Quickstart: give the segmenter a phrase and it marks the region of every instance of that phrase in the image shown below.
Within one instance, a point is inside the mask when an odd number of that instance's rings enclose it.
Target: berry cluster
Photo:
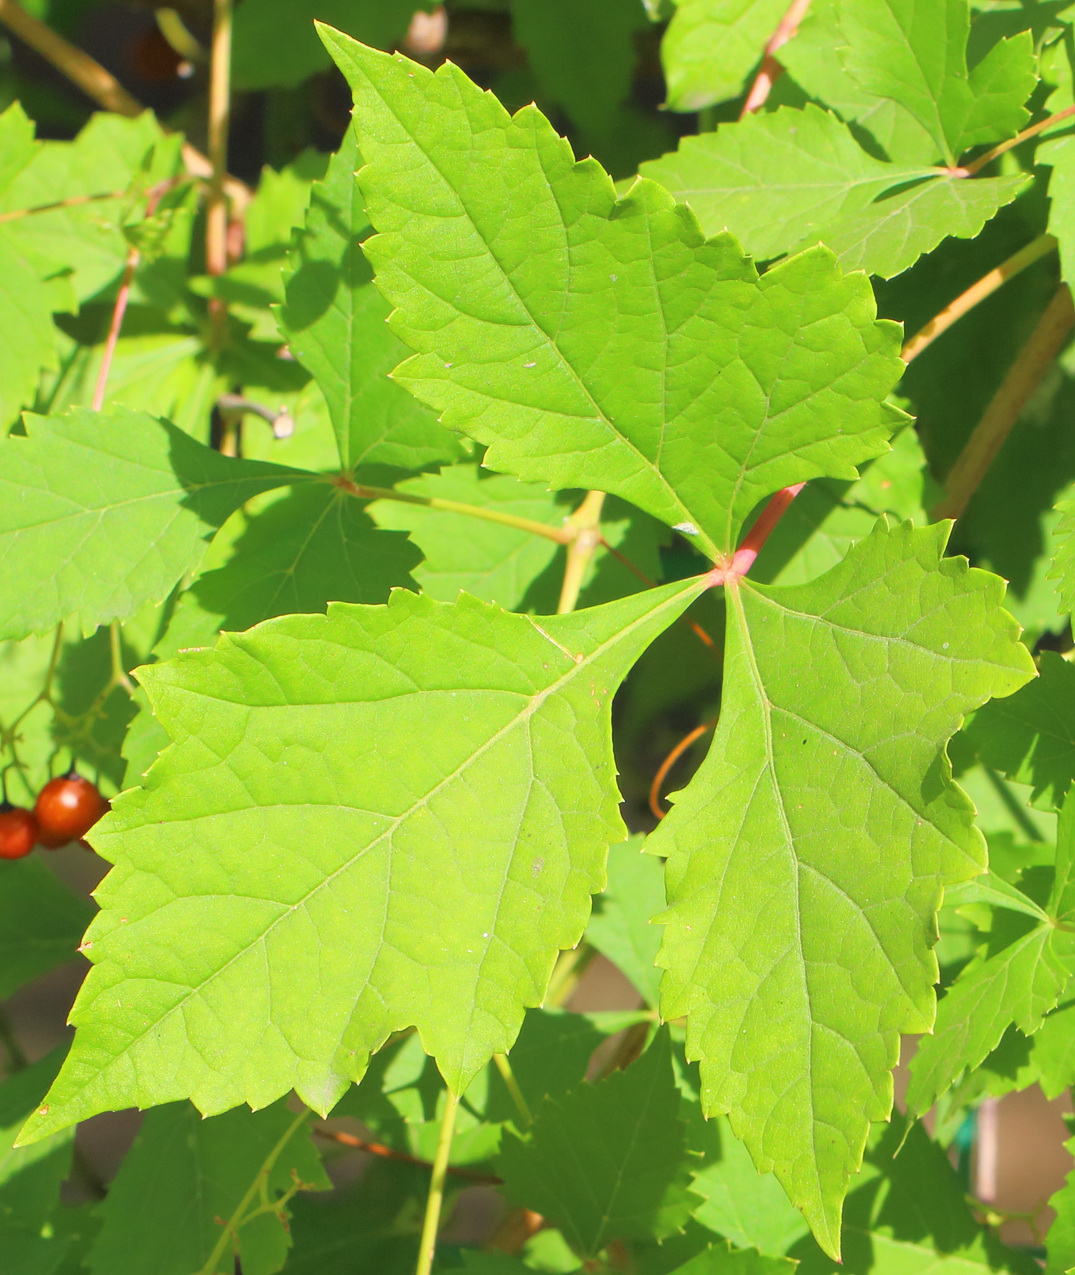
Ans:
[[[95,785],[72,768],[68,773],[48,781],[38,794],[33,811],[15,806],[5,800],[0,805],[0,859],[14,860],[28,855],[36,843],[53,850],[81,838],[105,813],[108,806]]]

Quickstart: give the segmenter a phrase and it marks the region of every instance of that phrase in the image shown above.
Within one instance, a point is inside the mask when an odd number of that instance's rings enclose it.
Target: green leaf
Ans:
[[[292,352],[314,376],[327,400],[343,468],[351,471],[359,464],[377,463],[414,468],[455,457],[460,451],[460,441],[436,422],[414,399],[387,377],[406,351],[385,323],[390,309],[373,286],[371,271],[361,247],[370,229],[354,174],[361,159],[351,130],[332,159],[325,180],[314,184],[304,229],[290,254],[285,304],[279,312],[280,326]]]
[[[395,374],[417,395],[442,411],[444,421],[490,446],[484,463],[556,487],[596,488],[623,496],[665,523],[682,526],[712,558],[734,549],[739,528],[760,500],[782,486],[816,476],[855,477],[855,465],[880,453],[901,415],[880,401],[901,371],[895,328],[876,321],[873,298],[863,276],[843,276],[826,250],[809,251],[759,276],[730,236],[704,242],[692,217],[652,182],[640,181],[618,202],[609,178],[592,159],[576,164],[569,148],[532,107],[512,117],[449,63],[433,73],[405,59],[379,54],[323,27],[321,32],[353,86],[359,143],[368,165],[359,173],[377,235],[367,246],[382,291],[397,308],[392,325],[416,353]]]
[[[1055,1008],[1075,965],[1075,940],[1055,928],[1055,910],[1038,920],[1005,909],[994,914],[991,936],[981,959],[965,968],[939,1005],[933,1034],[922,1039],[911,1065],[911,1080],[907,1095],[908,1111],[921,1116],[963,1073],[975,1069],[998,1044],[1009,1026],[1014,1025],[1027,1036],[1037,1031],[1045,1014]],[[1074,816],[1061,817],[1061,836],[1070,843]]]
[[[983,762],[1018,782],[1034,785],[1033,803],[1043,809],[1060,808],[1075,778],[1075,668],[1055,652],[1045,650],[1040,657],[1038,678],[1004,701],[992,702],[976,713],[965,729],[966,736]]]
[[[887,196],[863,211],[839,218],[826,229],[823,237],[846,270],[863,269],[887,279],[907,270],[921,256],[933,250],[945,237],[974,238],[999,209],[1012,202],[1027,186],[1030,179],[1026,174],[1002,177],[970,180],[951,177],[936,178]]]
[[[448,509],[386,500],[372,503],[370,513],[379,526],[407,531],[425,559],[413,572],[424,593],[440,601],[452,601],[461,590],[513,610],[532,610],[539,613],[555,611],[560,583],[553,566],[564,551],[555,541],[509,525],[475,518]],[[506,515],[560,527],[570,512],[570,504],[540,483],[526,483],[507,475],[494,475],[475,464],[461,464],[399,482],[396,489],[406,495],[464,503]]]
[[[141,413],[117,409],[105,415],[81,409],[63,417],[29,417],[26,436],[11,436],[0,442],[0,552],[5,563],[5,590],[0,602],[0,636],[14,638],[44,631],[75,613],[85,633],[113,619],[129,617],[147,602],[161,602],[181,575],[198,564],[206,541],[232,511],[252,496],[309,475],[274,465],[229,459],[194,441],[174,426]]]
[[[1049,1199],[1049,1206],[1056,1214],[1046,1238],[1046,1261],[1045,1268],[1048,1275],[1063,1275],[1075,1265],[1075,1171],[1067,1175],[1065,1185]],[[1068,1154],[1075,1154],[1075,1138],[1063,1144]]]
[[[577,614],[533,620],[463,597],[452,607],[396,590],[386,607],[330,606],[328,616],[288,616],[141,672],[158,718],[174,742],[149,773],[145,788],[124,793],[92,836],[96,849],[118,865],[96,893],[102,907],[84,949],[95,964],[71,1015],[79,1025],[69,1060],[29,1138],[101,1110],[189,1097],[207,1114],[246,1102],[262,1107],[294,1086],[307,1104],[326,1112],[392,1031],[414,1024],[455,1092],[514,1040],[526,1006],[540,1002],[557,952],[578,942],[589,911],[589,895],[602,887],[606,848],[624,838],[610,742],[611,695],[644,648],[702,589],[696,579]]]
[[[166,139],[156,118],[148,111],[134,119],[104,112],[93,115],[74,141],[40,143],[32,160],[0,195],[0,215],[40,209],[8,223],[6,231],[23,251],[66,268],[78,299],[86,300],[117,279],[123,268],[129,246],[123,223],[138,204],[138,191],[182,173],[178,139]]]
[[[59,271],[59,263],[44,260],[38,252],[29,257],[7,225],[0,233],[0,276],[4,281],[4,304],[0,311],[0,434],[6,432],[22,407],[31,402],[42,372],[56,367],[58,335],[52,321],[52,313],[61,303],[71,309],[70,298],[58,294],[48,279]],[[4,193],[34,158],[38,148],[34,140],[34,125],[16,102],[0,114],[0,209],[4,202]]]
[[[1041,1087],[1047,1098],[1053,1100],[1060,1096],[1075,1083],[1075,1001],[1061,1005],[1046,1017],[1031,1041],[1031,1059],[1035,1072],[1033,1078]],[[1066,988],[1065,995],[1070,995],[1070,988]]]
[[[1059,581],[1058,593],[1064,610],[1075,613],[1075,501],[1064,501],[1057,507],[1061,515],[1054,532],[1054,543],[1053,567],[1048,576]]]
[[[75,958],[82,936],[94,914],[93,907],[64,884],[37,858],[0,863],[0,1000],[6,999],[26,983]]]
[[[16,1133],[55,1076],[64,1052],[59,1049],[0,1083],[0,1251],[4,1252],[4,1275],[49,1275],[63,1259],[70,1237],[56,1221],[61,1185],[70,1171],[75,1131],[63,1131],[28,1149],[10,1149]]]
[[[528,60],[546,97],[564,108],[577,126],[588,134],[600,137],[613,130],[620,110],[631,89],[632,72],[636,57],[633,33],[647,24],[646,14],[639,0],[511,0],[512,34],[526,48]]]
[[[498,1164],[508,1198],[549,1218],[582,1256],[595,1256],[609,1241],[671,1234],[687,1220],[693,1204],[686,1186],[685,1130],[677,1115],[679,1097],[673,1075],[666,1028],[636,1062],[595,1085],[585,1083],[558,1101],[549,1099],[538,1109],[526,1140],[509,1135],[504,1142]]]
[[[329,602],[385,602],[391,588],[413,585],[409,574],[419,557],[401,534],[375,528],[357,500],[329,483],[309,483],[268,499],[271,503],[243,517],[244,530],[218,554],[215,541],[201,573],[181,597],[162,643],[156,649],[157,658],[188,648],[213,645],[220,630],[243,630],[272,617],[289,614],[324,612]]]
[[[668,106],[675,111],[694,111],[737,96],[744,90],[747,78],[759,65],[764,47],[788,9],[785,0],[676,0],[676,9],[662,42],[662,60],[667,86]]]
[[[791,1249],[789,1256],[799,1259],[798,1275],[834,1275],[843,1270],[888,1275],[983,1275],[1001,1270],[1017,1275],[1032,1275],[1040,1268],[1031,1256],[1006,1248],[989,1230],[978,1225],[967,1205],[965,1191],[941,1147],[931,1141],[920,1123],[905,1129],[905,1119],[897,1117],[890,1125],[877,1131],[857,1185],[848,1199],[844,1229],[846,1245],[845,1266],[839,1266],[807,1239]]]
[[[776,1256],[784,1253],[808,1231],[800,1212],[793,1207],[773,1175],[759,1173],[746,1148],[732,1133],[726,1120],[718,1118],[707,1123],[706,1153],[715,1157],[693,1175],[690,1190],[704,1202],[694,1210],[694,1221],[742,1246],[757,1248],[761,1253]]]
[[[895,185],[932,176],[935,171],[928,166],[892,164],[875,158],[862,148],[850,129],[834,114],[809,103],[802,111],[783,106],[775,111],[749,115],[739,122],[721,124],[715,131],[683,138],[677,152],[642,165],[641,172],[666,187],[677,200],[689,203],[707,234],[726,228],[740,239],[746,249],[763,260],[778,257],[811,240],[826,239],[825,228],[844,215],[865,210]]]
[[[633,838],[624,844],[610,848],[608,866],[608,886],[598,899],[586,933],[586,939],[628,978],[650,1006],[656,1006],[661,973],[654,964],[661,940],[661,930],[651,922],[665,905],[662,867],[654,858],[642,852],[641,838]]]
[[[668,1019],[688,1014],[688,1056],[701,1059],[704,1110],[725,1113],[761,1170],[773,1169],[827,1251],[838,1253],[840,1202],[860,1157],[869,1122],[888,1119],[899,1034],[932,1025],[936,961],[931,950],[940,887],[981,872],[985,848],[969,803],[952,783],[943,745],[967,714],[992,694],[1009,694],[1033,674],[1033,665],[1000,601],[1004,583],[943,554],[945,526],[888,528],[884,522],[837,567],[813,584],[776,590],[744,582],[730,590],[722,715],[708,758],[651,839],[653,851],[669,857],[662,1012]]]
[[[749,252],[766,260],[821,241],[835,252],[845,270],[859,269],[888,278],[904,271],[948,235],[972,239],[1000,207],[1014,199],[1030,178],[1023,176],[970,180],[938,175],[936,168],[879,161],[862,148],[850,129],[837,116],[809,104],[802,111],[786,107],[720,126],[717,131],[683,139],[677,152],[641,166],[643,174],[663,184],[674,197],[690,204],[707,234],[729,229]]]
[[[909,426],[896,435],[891,452],[869,463],[859,481],[851,484],[822,480],[811,484],[795,499],[766,542],[751,573],[759,583],[802,584],[814,579],[841,562],[852,545],[870,534],[880,513],[920,523],[928,521],[925,510],[935,499],[935,485],[929,475],[927,463],[914,428]]]
[[[1058,240],[1062,279],[1066,281],[1075,278],[1075,146],[1071,135],[1047,139],[1036,148],[1035,161],[1051,168],[1048,186],[1049,200],[1048,231]],[[1070,583],[1065,583],[1065,597],[1069,602],[1075,595],[1075,590]],[[1070,555],[1066,555],[1067,573],[1070,581]]]
[[[286,1209],[277,1201],[298,1181],[308,1190],[330,1187],[310,1138],[306,1121],[281,1102],[259,1112],[234,1111],[207,1121],[188,1103],[176,1103],[148,1113],[99,1210],[103,1225],[88,1255],[87,1267],[96,1275],[187,1275],[202,1270],[222,1237],[222,1226],[234,1227],[234,1235],[225,1246],[228,1267],[240,1258],[244,1275],[272,1275],[283,1267],[289,1246]],[[222,1255],[212,1269],[225,1268]],[[259,1209],[266,1199],[274,1208]],[[265,1195],[259,1188],[264,1177]]]
[[[345,27],[372,45],[394,48],[402,39],[417,8],[432,8],[431,0],[248,0],[236,9],[234,24],[233,82],[237,88],[248,89],[296,86],[309,76],[327,66],[329,61],[314,31],[315,19]]]
[[[554,541],[521,528],[476,517],[441,504],[427,505],[385,500],[372,503],[370,513],[379,526],[407,531],[426,559],[413,573],[422,590],[438,600],[452,601],[461,590],[510,609],[542,613],[556,610],[564,573],[563,547]],[[582,498],[582,493],[550,493],[544,484],[524,482],[506,475],[494,475],[474,464],[462,464],[395,484],[403,495],[479,507],[501,515],[561,527]],[[581,603],[588,606],[620,597],[639,589],[639,579],[608,550],[617,548],[650,579],[662,575],[658,552],[662,528],[638,511],[612,498],[606,502],[600,530],[605,543],[597,547],[582,583]]]
[[[997,43],[969,72],[966,57],[971,14],[967,0],[939,0],[926,6],[906,0],[824,0],[803,26],[804,44],[809,47],[812,29],[828,39],[828,62],[801,63],[792,41],[788,66],[805,89],[840,110],[847,90],[839,83],[842,75],[852,82],[851,96],[885,106],[882,131],[874,131],[868,108],[852,112],[872,130],[893,159],[937,159],[953,167],[968,148],[1014,136],[1030,117],[1024,105],[1037,81],[1032,38],[1028,32]]]
[[[785,1259],[764,1256],[750,1249],[734,1249],[726,1242],[711,1245],[684,1264],[677,1266],[669,1275],[792,1275],[796,1268],[794,1263]]]

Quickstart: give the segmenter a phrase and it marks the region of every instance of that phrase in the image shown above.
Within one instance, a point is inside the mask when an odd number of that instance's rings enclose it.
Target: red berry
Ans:
[[[34,812],[39,830],[38,839],[43,846],[54,849],[80,838],[100,819],[108,807],[95,785],[72,769],[68,774],[50,780],[39,792],[35,805]]]
[[[37,823],[33,814],[27,809],[13,806],[5,800],[0,806],[0,859],[14,860],[26,856],[33,849],[38,833]]]

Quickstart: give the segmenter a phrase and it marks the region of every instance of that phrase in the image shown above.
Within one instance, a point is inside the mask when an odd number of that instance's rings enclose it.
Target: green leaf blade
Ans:
[[[686,1182],[685,1127],[678,1117],[679,1095],[673,1076],[666,1028],[636,1062],[595,1085],[584,1083],[559,1099],[547,1099],[538,1109],[527,1140],[508,1136],[498,1162],[510,1198],[550,1218],[582,1255],[593,1257],[612,1239],[661,1237],[678,1230],[689,1215],[691,1204]]]
[[[892,325],[878,323],[865,279],[842,275],[822,249],[802,254],[759,279],[730,236],[704,242],[692,218],[653,183],[641,181],[619,202],[608,177],[593,160],[575,164],[569,148],[531,107],[512,117],[449,64],[434,75],[416,64],[375,52],[324,28],[323,36],[352,82],[360,146],[368,164],[359,175],[378,234],[368,245],[380,288],[396,306],[394,329],[417,352],[396,374],[413,392],[442,411],[443,420],[489,446],[485,464],[558,487],[596,488],[620,495],[668,524],[684,526],[712,558],[734,549],[743,520],[773,490],[813,476],[855,477],[854,465],[880,453],[899,416],[880,402],[901,369]]]
[[[187,1103],[166,1106],[147,1114],[134,1145],[127,1154],[99,1211],[103,1223],[86,1260],[93,1275],[107,1275],[121,1269],[129,1275],[186,1275],[203,1269],[218,1243],[223,1225],[237,1224],[226,1253],[236,1253],[248,1275],[271,1275],[283,1267],[290,1244],[285,1210],[267,1212],[249,1221],[240,1205],[265,1172],[266,1198],[274,1202],[297,1180],[316,1190],[330,1186],[309,1136],[309,1127],[282,1103],[258,1112],[237,1111],[206,1121]]]
[[[343,468],[351,472],[358,465],[375,463],[414,468],[453,458],[459,451],[459,440],[432,419],[431,415],[387,377],[406,351],[386,325],[388,307],[372,285],[372,272],[363,255],[361,241],[370,232],[354,173],[361,160],[350,129],[322,181],[314,184],[305,223],[290,256],[285,304],[279,312],[282,331],[293,353],[314,376],[328,403]]]
[[[785,0],[677,0],[675,12],[662,42],[662,62],[666,75],[669,108],[678,111],[694,111],[737,96],[744,88],[747,76],[759,64],[763,48],[786,12]]]
[[[127,618],[148,602],[163,600],[178,578],[200,560],[206,541],[232,511],[253,495],[310,476],[270,464],[225,458],[169,425],[145,414],[118,409],[105,415],[80,409],[64,417],[30,417],[26,437],[12,436],[0,443],[0,546],[5,563],[6,585],[0,604],[0,636],[13,639],[45,631],[75,613],[86,633],[111,620]]]
[[[456,1090],[515,1038],[525,1006],[540,1002],[557,951],[577,942],[603,876],[606,847],[623,839],[609,732],[610,695],[642,650],[701,590],[690,581],[570,616],[529,619],[465,598],[451,607],[396,590],[387,607],[331,606],[328,616],[287,617],[143,672],[157,716],[174,742],[149,773],[146,788],[124,794],[93,836],[96,847],[118,865],[97,893],[103,908],[83,947],[95,964],[72,1015],[79,1025],[72,1054],[30,1138],[104,1108],[159,1104],[185,1095],[210,1114],[244,1102],[262,1107],[294,1085],[308,1104],[327,1111],[392,1030],[413,1024]]]
[[[728,599],[739,620],[730,627],[723,708],[710,755],[653,837],[653,850],[669,856],[662,1009],[668,1018],[687,1013],[689,1056],[701,1058],[704,1106],[709,1112],[727,1112],[761,1169],[773,1169],[828,1251],[838,1252],[840,1202],[859,1161],[869,1122],[889,1117],[899,1033],[932,1023],[936,965],[931,946],[941,885],[981,872],[984,848],[968,802],[950,781],[942,746],[966,714],[991,694],[1011,693],[1034,672],[1011,619],[999,607],[1003,583],[956,560],[941,560],[945,529],[882,525],[839,566],[811,585],[783,590],[744,585]],[[806,689],[801,660],[807,660],[816,694]]]

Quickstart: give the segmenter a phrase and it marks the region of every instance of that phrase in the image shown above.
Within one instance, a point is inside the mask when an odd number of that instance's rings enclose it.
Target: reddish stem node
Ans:
[[[731,557],[717,563],[707,576],[708,587],[729,584],[747,574],[768,538],[792,502],[805,486],[805,481],[780,490],[773,495],[739,547]]]

